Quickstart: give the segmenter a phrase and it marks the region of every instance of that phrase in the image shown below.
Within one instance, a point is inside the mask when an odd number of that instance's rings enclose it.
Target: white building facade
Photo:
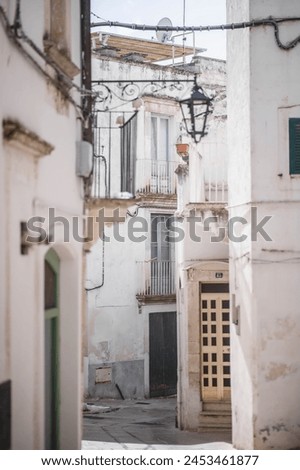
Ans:
[[[162,396],[179,392],[179,426],[186,429],[196,429],[193,406],[201,407],[199,383],[200,364],[197,370],[197,388],[187,381],[189,360],[186,355],[185,334],[191,317],[199,314],[199,303],[181,305],[183,300],[176,300],[178,277],[182,277],[187,266],[200,260],[220,260],[225,263],[223,283],[228,277],[228,249],[226,243],[218,250],[206,240],[202,246],[186,237],[178,241],[179,235],[188,230],[188,216],[196,211],[198,217],[203,207],[209,215],[211,210],[226,216],[224,208],[227,199],[226,158],[225,63],[221,61],[199,57],[191,64],[161,66],[147,59],[167,48],[171,58],[173,46],[109,35],[99,37],[94,33],[93,77],[95,89],[99,94],[95,107],[94,129],[95,133],[95,167],[93,192],[97,206],[109,217],[103,225],[106,239],[96,243],[87,259],[88,325],[87,329],[88,345],[86,394],[96,397],[130,398]],[[199,83],[216,102],[210,135],[198,151],[183,132],[181,112],[178,101],[191,93],[195,72]],[[189,166],[176,154],[176,143],[182,141],[189,145]],[[131,40],[131,50],[140,52],[129,57],[120,57]],[[126,201],[128,210],[123,211],[119,197],[136,197]],[[115,99],[116,94],[123,98],[122,105]],[[199,398],[192,403],[190,398],[197,393]],[[169,228],[175,241],[168,240]],[[185,175],[190,168],[190,176],[181,177],[182,171]],[[121,210],[113,216],[113,207]],[[126,92],[131,100],[126,102]]]
[[[73,80],[80,86],[81,53],[80,38],[80,1],[36,1],[20,2],[1,0],[0,5],[0,40],[1,44],[0,65],[1,74],[0,105],[1,136],[0,140],[1,246],[0,260],[0,382],[1,448],[24,449],[78,449],[81,445],[81,334],[82,274],[82,244],[75,241],[72,235],[73,218],[77,218],[80,232],[82,223],[83,203],[82,180],[76,176],[76,141],[81,140],[80,94],[72,87]],[[32,236],[42,236],[29,246],[27,241],[28,229],[26,223],[35,219]],[[52,222],[49,218],[49,210],[53,210]],[[37,216],[44,232],[37,228],[38,224]]]
[[[121,222],[104,222],[105,240],[99,239],[87,257],[88,339],[88,383],[86,392],[90,397],[137,398],[176,393],[177,371],[175,272],[175,260],[174,247],[165,240],[167,219],[174,215],[176,207],[176,178],[175,171],[179,159],[174,145],[179,132],[180,112],[179,107],[174,98],[177,94],[168,90],[164,93],[144,95],[133,103],[129,101],[113,111],[101,112],[101,102],[95,110],[95,166],[93,194],[98,198],[97,208],[102,209],[105,217],[121,217]],[[186,74],[177,74],[168,68],[101,57],[94,53],[93,64],[93,80],[116,80],[161,79],[167,75],[169,79],[179,76],[186,78]],[[124,210],[117,199],[130,194],[135,198],[125,201],[129,210]],[[168,349],[160,356],[157,347]],[[112,89],[117,88],[117,83],[110,85]],[[94,89],[100,91],[100,87],[96,84]],[[159,338],[158,324],[161,334]]]
[[[177,186],[175,171],[180,161],[175,145],[180,135],[181,114],[178,101],[192,86],[193,74],[170,66],[163,66],[154,64],[162,50],[167,58],[172,58],[172,46],[110,35],[106,51],[107,39],[94,34],[93,80],[101,82],[94,84],[94,90],[106,96],[105,86],[109,86],[113,93],[112,100],[101,102],[101,95],[95,106],[95,166],[93,194],[98,200],[97,206],[112,218],[112,208],[120,208],[121,223],[106,222],[104,229],[106,241],[100,239],[92,249],[87,261],[88,328],[88,383],[86,391],[90,396],[119,398],[121,396],[133,398],[175,394],[177,389],[177,334],[175,272],[175,247],[167,238],[168,226],[172,223],[177,204],[176,196]],[[119,197],[133,197],[126,202],[128,210],[122,210]],[[136,49],[140,54],[122,56],[122,50],[130,46],[132,54]],[[116,99],[115,94],[121,95],[121,101]]]
[[[299,156],[300,95],[298,82],[300,45],[296,43],[294,48],[288,48],[288,43],[293,41],[299,34],[299,22],[290,21],[279,24],[277,41],[274,34],[274,25],[254,27],[228,33],[228,121],[229,171],[229,217],[238,217],[235,230],[235,237],[243,237],[230,241],[230,277],[232,308],[231,342],[233,443],[235,447],[245,449],[287,449],[300,448],[300,425],[299,402],[300,374],[299,256]],[[299,2],[295,0],[288,1],[243,1],[227,0],[228,22],[241,22],[272,17],[276,18],[299,17]]]
[[[178,424],[181,429],[198,431],[231,430],[230,350],[229,317],[229,279],[227,227],[227,168],[228,164],[226,122],[226,64],[222,61],[202,58],[199,62],[200,71],[198,81],[206,92],[213,100],[213,111],[206,129],[207,133],[198,144],[190,144],[189,161],[180,165],[177,170],[178,182],[178,205],[176,214],[179,225],[184,231],[184,237],[176,246],[177,282],[178,345],[178,395],[177,408]]]

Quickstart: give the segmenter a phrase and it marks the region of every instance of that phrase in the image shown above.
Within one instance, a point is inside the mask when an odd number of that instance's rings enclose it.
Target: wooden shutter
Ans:
[[[300,118],[289,118],[289,137],[290,157],[290,174],[300,174]]]
[[[128,192],[134,195],[135,193],[135,172],[137,152],[137,111],[121,128],[121,192]]]

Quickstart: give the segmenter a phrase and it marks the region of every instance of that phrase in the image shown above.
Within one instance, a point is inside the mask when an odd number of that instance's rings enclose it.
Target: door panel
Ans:
[[[176,394],[177,390],[177,339],[176,316],[176,312],[160,312],[156,313],[150,313],[149,318],[149,330],[150,352],[150,397],[160,396],[164,396]]]
[[[217,292],[215,293],[202,293],[200,300],[200,311],[201,371],[201,388],[203,401],[230,401],[230,328],[229,293],[223,292]]]

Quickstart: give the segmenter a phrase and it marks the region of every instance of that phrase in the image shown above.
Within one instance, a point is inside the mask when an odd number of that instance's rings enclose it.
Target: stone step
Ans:
[[[203,411],[227,411],[231,413],[231,403],[229,402],[203,402],[202,407],[203,407]]]
[[[219,427],[209,426],[199,426],[197,430],[197,432],[202,433],[215,433],[216,435],[215,439],[217,440],[217,437],[218,433],[227,432],[231,432],[232,430],[231,426],[223,426]],[[222,437],[221,441],[223,439]]]
[[[222,421],[231,422],[231,413],[226,411],[219,412],[215,411],[204,411],[200,413],[200,420],[206,420],[206,421],[210,420],[214,421],[214,422],[219,420]]]
[[[227,411],[204,411],[200,413],[199,421],[200,423],[199,430],[205,429],[209,430],[216,429],[220,429],[225,430],[223,429],[231,430],[231,412]]]

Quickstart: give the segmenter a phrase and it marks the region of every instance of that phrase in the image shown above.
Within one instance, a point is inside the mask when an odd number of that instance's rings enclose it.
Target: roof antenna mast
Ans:
[[[186,21],[186,2],[187,1],[183,0],[183,25],[184,29],[186,25],[185,23]],[[186,37],[185,32],[184,30],[183,39],[183,62],[185,65],[185,47]]]

